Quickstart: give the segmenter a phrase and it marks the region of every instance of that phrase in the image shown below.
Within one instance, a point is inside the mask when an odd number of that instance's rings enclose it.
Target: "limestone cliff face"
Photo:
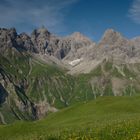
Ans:
[[[79,59],[80,60],[84,59],[85,60],[91,60],[96,59],[101,60],[102,58],[106,58],[113,59],[116,61],[124,61],[128,62],[139,61],[140,48],[139,45],[139,39],[137,38],[138,39],[129,40],[116,31],[112,29],[108,29],[104,34],[101,40],[96,44],[92,41],[80,33],[76,32],[69,36],[65,37],[59,37],[52,34],[46,29],[45,28],[41,28],[33,31],[31,35],[31,37],[24,33],[18,35],[15,29],[0,29],[0,42],[1,54],[3,51],[5,55],[7,54],[9,49],[23,52],[24,51],[31,52],[36,54],[37,53],[44,55],[44,54],[53,56],[60,60],[62,60],[66,63],[68,64],[74,61]]]
[[[10,48],[11,52],[13,50],[22,52],[25,51],[33,53],[36,53],[44,55],[44,54],[51,55],[59,59],[60,61],[61,59],[70,60],[75,59],[81,57],[81,55],[85,54],[90,45],[96,44],[80,33],[77,32],[72,34],[72,35],[65,37],[59,37],[52,34],[46,29],[45,28],[41,28],[37,29],[32,32],[31,36],[27,35],[26,33],[22,33],[18,35],[15,29],[2,29],[4,28],[0,29],[0,42],[1,54],[3,51],[5,55],[7,50],[7,53]]]
[[[90,46],[95,45],[95,42],[92,41],[80,33],[78,32],[76,32],[74,33],[67,38],[71,40],[71,49],[67,56],[63,59],[65,60],[69,60],[67,61],[74,60],[82,58],[86,53],[88,49],[89,51]]]
[[[98,48],[100,48],[96,51],[98,51],[100,56],[99,57],[102,55],[102,56],[107,58],[108,57],[109,59],[113,59],[115,61],[119,63],[136,63],[134,62],[139,61],[139,57],[138,56],[139,52],[138,51],[138,47],[135,43],[135,41],[128,40],[128,39],[124,37],[119,33],[113,30],[107,30],[103,36],[103,37],[99,43],[97,47]]]
[[[102,38],[99,43],[101,45],[111,45],[109,46],[114,45],[118,45],[125,44],[127,41],[127,39],[122,36],[121,33],[118,32],[112,29],[107,29],[109,30],[106,30]]]
[[[34,45],[38,52],[39,53],[44,54],[46,49],[48,46],[49,41],[50,39],[50,35],[51,35],[49,31],[43,27],[44,28],[36,29],[34,30],[31,35],[31,39]]]
[[[36,49],[33,44],[30,37],[26,34],[24,33],[20,34],[19,36],[14,28],[10,29],[1,28],[0,31],[0,52],[5,54],[5,55],[7,54],[9,49],[10,49],[12,53],[12,50],[16,50],[20,52],[22,51],[26,51],[35,53],[36,51]]]
[[[137,39],[130,40],[126,38],[118,32],[112,29],[107,29],[109,30],[106,30],[103,36],[99,42],[100,43],[98,43],[94,45],[92,44],[87,50],[86,48],[81,51],[81,52],[83,51],[82,55],[76,59],[73,56],[72,58],[74,59],[68,59],[71,61],[64,61],[72,65],[72,68],[71,68],[69,73],[73,74],[78,73],[88,73],[94,69],[105,60],[112,61],[113,61],[114,65],[129,64],[131,64],[140,63],[140,50],[139,41],[138,37]],[[73,65],[74,63],[77,65]],[[66,58],[68,57],[67,55]]]
[[[56,41],[55,46],[56,49],[57,47],[55,54],[56,57],[60,59],[68,60],[72,60],[77,58],[81,56],[79,55],[83,55],[81,54],[85,52],[85,51],[93,42],[89,39],[83,35],[79,33],[75,33],[71,35],[66,37],[60,38]],[[53,43],[51,43],[51,46],[53,46]]]
[[[83,35],[77,32],[69,36],[65,37],[59,37],[54,35],[49,32],[48,31],[48,30],[44,28],[39,28],[41,29],[36,30],[35,29],[31,35],[31,39],[35,47],[38,51],[38,53],[52,55],[61,60],[61,59],[67,59],[75,57],[79,57],[77,56],[80,49],[84,49],[85,48],[86,50],[86,47],[90,46],[93,42],[89,39]],[[81,50],[80,54],[81,52],[82,54],[84,50],[83,51]],[[68,57],[66,58],[65,57],[68,55]]]

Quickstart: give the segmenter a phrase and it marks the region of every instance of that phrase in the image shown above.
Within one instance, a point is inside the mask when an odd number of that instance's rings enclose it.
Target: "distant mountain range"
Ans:
[[[96,43],[83,35],[77,32],[65,37],[60,37],[53,34],[44,28],[34,30],[30,36],[25,33],[18,34],[14,28],[10,29],[1,28],[0,31],[0,122],[4,124],[6,123],[10,123],[16,120],[31,120],[40,119],[51,112],[55,112],[60,109],[80,101],[85,101],[95,99],[99,96],[134,96],[140,94],[140,37],[135,38],[130,40],[124,37],[119,33],[111,29],[107,30],[100,41]]]

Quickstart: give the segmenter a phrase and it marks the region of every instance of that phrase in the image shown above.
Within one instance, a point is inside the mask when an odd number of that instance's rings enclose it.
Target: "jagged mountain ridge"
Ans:
[[[138,41],[139,40],[129,40],[121,35],[121,34],[117,32],[112,29],[108,29],[104,34],[102,38],[98,43],[94,45],[92,44],[87,50],[85,49],[86,52],[79,59],[79,63],[74,66],[71,68],[69,73],[73,74],[84,73],[88,73],[90,72],[103,62],[104,60],[113,61],[113,64],[116,65],[127,64],[131,64],[140,63],[140,45]],[[74,60],[73,61],[74,63]]]
[[[69,52],[77,51],[80,48],[88,46],[93,43],[92,42],[92,41],[86,37],[79,33],[75,33],[69,36],[65,37],[59,37],[54,35],[49,32],[44,28],[40,28],[42,29],[34,30],[33,33],[31,35],[31,39],[34,45],[37,48],[38,52],[44,54],[44,53],[52,55],[59,59],[63,59]]]
[[[4,44],[0,46],[7,46],[5,45],[11,46],[9,45],[14,46],[19,49],[23,49],[27,51],[32,52],[36,54],[38,53],[44,55],[44,54],[53,56],[70,66],[75,67],[75,65],[79,64],[84,61],[84,63],[92,60],[97,61],[95,60],[102,62],[104,59],[109,57],[115,60],[116,59],[121,60],[126,62],[123,63],[128,63],[133,62],[134,64],[137,60],[139,63],[139,54],[140,50],[138,38],[136,39],[129,40],[121,35],[121,34],[117,32],[112,29],[107,30],[104,34],[101,40],[97,44],[81,34],[77,32],[69,36],[65,37],[59,37],[52,34],[46,29],[44,28],[39,28],[41,29],[37,29],[32,32],[31,36],[26,35],[28,34],[23,33],[19,35],[18,36],[15,29],[8,30],[6,29],[1,29],[1,40],[4,40],[4,38],[8,38],[7,39],[11,36],[9,40],[5,41],[12,44]],[[9,37],[4,36],[9,33]],[[122,63],[124,62],[120,62],[118,63]]]
[[[106,31],[100,42],[96,44],[86,37],[79,33],[75,33],[66,37],[59,37],[52,34],[45,28],[34,30],[31,36],[24,33],[18,35],[15,29],[0,29],[0,95],[1,93],[0,102],[0,117],[1,123],[8,123],[18,119],[21,120],[27,120],[40,119],[50,112],[54,112],[61,108],[68,106],[79,101],[86,101],[91,99],[95,99],[99,96],[111,95],[112,96],[121,96],[125,95],[130,96],[139,94],[140,88],[139,84],[140,66],[139,60],[140,46],[138,39],[129,40],[125,38],[119,33],[111,29]]]

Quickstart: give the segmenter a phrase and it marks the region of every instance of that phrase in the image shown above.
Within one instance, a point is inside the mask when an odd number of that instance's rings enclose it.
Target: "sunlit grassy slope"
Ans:
[[[0,140],[53,140],[57,139],[68,140],[106,140],[139,140],[140,138],[140,99],[139,95],[134,97],[101,97],[96,100],[87,102],[80,103],[62,110],[56,113],[50,115],[45,119],[40,121],[32,122],[17,122],[14,124],[4,126],[0,126]]]

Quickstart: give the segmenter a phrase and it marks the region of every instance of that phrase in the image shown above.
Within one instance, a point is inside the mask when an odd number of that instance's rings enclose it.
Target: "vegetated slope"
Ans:
[[[4,124],[12,122],[15,120],[32,120],[39,119],[45,116],[50,112],[54,112],[61,108],[65,107],[75,102],[80,101],[92,99],[94,97],[91,91],[90,83],[83,84],[81,89],[79,93],[79,89],[81,88],[81,83],[74,77],[68,75],[64,69],[59,67],[51,62],[51,64],[47,62],[43,62],[40,58],[34,57],[35,54],[43,51],[48,46],[47,44],[49,37],[49,33],[46,29],[42,29],[34,32],[31,37],[24,33],[18,35],[15,29],[6,29],[0,28],[0,96],[0,122]],[[33,42],[37,40],[39,42]],[[85,88],[87,91],[85,92]]]
[[[120,65],[119,67],[115,65],[111,62],[106,61],[106,60],[89,74],[71,75],[67,74],[67,71],[60,68],[55,65],[50,65],[45,63],[40,60],[35,58],[29,53],[20,52],[15,50],[13,55],[10,51],[7,56],[1,55],[0,58],[0,80],[1,84],[0,88],[1,92],[0,103],[1,104],[0,109],[0,119],[3,124],[12,122],[15,120],[32,120],[39,119],[45,116],[50,112],[55,112],[59,109],[66,107],[81,101],[86,101],[90,100],[95,99],[99,96],[131,96],[138,95],[140,90],[139,83],[139,65]]]
[[[114,140],[134,139],[139,140],[140,124],[140,112],[139,108],[140,106],[139,101],[140,103],[140,97],[139,96],[135,97],[101,97],[96,100],[85,103],[80,103],[71,107],[69,107],[58,112],[49,115],[46,119],[39,121],[31,123],[25,122],[18,122],[14,124],[9,125],[0,127],[0,140],[22,140],[27,139],[29,140],[38,139],[42,140],[47,139],[59,139],[61,140],[76,139],[80,138],[85,139]]]
[[[31,120],[38,119],[44,117],[47,113],[56,111],[62,108],[79,101],[83,101],[93,99],[94,97],[91,91],[92,91],[89,83],[82,84],[77,78],[66,74],[66,70],[60,68],[55,65],[49,65],[44,63],[40,60],[36,59],[28,53],[19,52],[15,49],[14,55],[10,52],[7,56],[1,55],[0,58],[0,90],[1,94],[0,99],[0,111],[1,115],[0,117],[1,123],[8,123],[18,119],[19,120]],[[86,91],[85,93],[85,89],[87,89]]]
[[[88,74],[84,74],[90,77],[90,83],[92,87],[93,92],[95,97],[100,95],[101,96],[110,95],[119,96],[123,96],[127,95],[128,96],[132,96],[138,94],[140,90],[139,84],[140,82],[139,78],[140,72],[140,65],[138,64],[121,64],[117,65],[115,64],[110,60],[105,60],[92,71]]]

